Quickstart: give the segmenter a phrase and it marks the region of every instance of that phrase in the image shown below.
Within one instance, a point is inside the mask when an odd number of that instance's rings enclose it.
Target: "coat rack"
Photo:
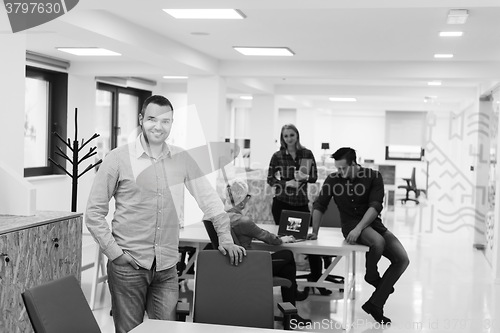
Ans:
[[[100,136],[99,134],[95,133],[90,139],[86,141],[82,138],[80,147],[77,139],[78,135],[78,130],[77,117],[78,109],[75,107],[75,138],[73,141],[73,145],[71,146],[69,137],[66,142],[56,131],[52,133],[72,151],[72,159],[58,146],[55,147],[59,150],[54,153],[69,161],[72,165],[72,173],[68,172],[63,166],[49,157],[49,160],[56,166],[65,172],[69,176],[72,178],[72,196],[71,211],[76,213],[77,205],[77,197],[78,179],[83,175],[101,163],[103,159],[101,159],[94,164],[90,164],[82,173],[78,174],[78,167],[81,162],[97,154],[95,145],[80,159],[79,158],[79,152],[91,141]]]

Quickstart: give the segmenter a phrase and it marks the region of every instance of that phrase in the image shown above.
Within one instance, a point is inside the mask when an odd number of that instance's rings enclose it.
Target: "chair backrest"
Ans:
[[[268,251],[248,251],[242,262],[236,266],[230,264],[228,257],[221,254],[216,250],[203,250],[198,254],[195,281],[195,286],[193,312],[193,322],[263,328],[274,328],[274,310],[273,287],[271,256]]]
[[[412,172],[410,179],[410,185],[411,187],[416,189],[416,169],[417,168],[413,167]]]
[[[340,213],[338,208],[333,198],[332,198],[329,203],[327,210],[323,216],[321,220],[321,227],[331,227],[340,228],[341,226]]]
[[[218,249],[219,243],[217,233],[213,224],[210,220],[203,220],[203,223],[208,234],[211,242],[214,249]],[[231,228],[231,233],[233,240],[233,242],[237,245],[241,245],[238,239]]]
[[[71,275],[27,290],[21,294],[32,325],[36,333],[101,333],[100,329],[87,302],[78,282],[74,276]]]

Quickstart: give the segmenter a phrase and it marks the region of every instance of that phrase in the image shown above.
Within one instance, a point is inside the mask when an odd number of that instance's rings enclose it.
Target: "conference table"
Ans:
[[[332,228],[324,227],[319,230],[318,239],[278,245],[269,245],[256,240],[252,241],[252,248],[256,250],[261,250],[276,251],[282,249],[287,249],[299,254],[311,254],[329,256],[335,256],[328,268],[324,270],[323,275],[315,282],[297,280],[297,284],[301,286],[318,287],[324,287],[331,289],[343,290],[343,310],[342,327],[347,330],[350,326],[348,321],[353,322],[353,310],[351,318],[348,318],[348,301],[355,298],[356,266],[356,253],[365,253],[370,249],[366,246],[357,244],[348,244],[345,240],[339,228]],[[194,247],[198,250],[203,249],[206,244],[211,243],[208,234],[202,222],[199,222],[182,228],[179,236],[180,246],[190,246]],[[344,268],[344,284],[328,282],[328,276],[343,258]],[[258,226],[272,233],[276,234],[278,230],[278,226],[273,224],[258,224]],[[196,258],[192,257],[188,263],[188,268],[192,265]],[[185,274],[180,278],[192,278],[192,276]],[[187,267],[184,272],[188,271]]]
[[[166,333],[164,332],[173,333],[187,333],[185,332],[194,333],[256,333],[260,332],[269,333],[275,333],[278,331],[271,329],[255,328],[236,326],[227,326],[223,325],[207,324],[188,322],[153,320],[150,319],[145,321],[129,332],[132,333]]]

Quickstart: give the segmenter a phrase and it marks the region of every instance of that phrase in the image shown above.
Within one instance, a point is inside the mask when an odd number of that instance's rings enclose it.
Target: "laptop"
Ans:
[[[306,240],[310,223],[311,215],[309,212],[303,212],[288,210],[282,210],[280,220],[278,232],[278,236],[292,236],[295,238],[295,242],[298,242]]]

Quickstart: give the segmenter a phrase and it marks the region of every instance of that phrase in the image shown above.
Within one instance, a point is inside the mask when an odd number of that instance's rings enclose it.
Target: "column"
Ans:
[[[253,169],[267,169],[272,155],[277,149],[276,140],[279,140],[279,129],[277,123],[278,113],[276,108],[274,95],[253,95],[252,108],[250,118],[250,147],[251,151],[250,160],[250,167]]]
[[[0,73],[2,73],[2,80],[0,80],[0,101],[2,101],[0,112],[1,118],[5,121],[5,125],[0,132],[0,156],[2,156],[2,162],[22,177],[24,173],[24,124],[25,102],[25,77],[26,55],[26,34],[0,34]]]
[[[490,135],[486,132],[489,128],[488,124],[492,119],[493,114],[492,109],[492,102],[488,99],[486,100],[480,99],[478,106],[478,112],[477,116],[472,123],[476,127],[472,129],[477,131],[477,146],[475,172],[475,195],[474,202],[476,214],[474,225],[474,247],[484,249],[487,259],[491,262],[492,254],[487,245],[488,241],[486,237],[486,220],[492,212],[488,212],[489,208],[488,198],[490,170]],[[483,218],[478,215],[479,213]]]
[[[204,136],[207,142],[212,142],[216,141],[220,142],[224,142],[226,107],[227,109],[226,96],[226,84],[223,78],[216,76],[208,76],[206,77],[190,77],[188,80],[187,90],[188,100],[188,106],[197,108],[196,109]],[[189,123],[189,118],[187,131],[191,132],[188,138],[201,135],[194,130],[192,132]]]
[[[184,124],[176,123],[178,118],[179,114],[174,111],[174,125],[178,131],[181,124],[180,130],[185,132],[185,144],[180,145],[189,150],[197,147],[204,146],[211,142],[224,142],[226,107],[227,109],[226,96],[226,84],[223,78],[216,76],[206,76],[202,77],[189,77],[187,87],[187,107],[184,111]],[[184,205],[184,219],[187,224],[201,220],[203,215],[193,198],[186,191]],[[218,173],[213,173],[207,176],[215,189]],[[218,160],[214,160],[205,162],[208,163],[214,163],[213,166],[217,167]],[[208,167],[202,160],[200,167]],[[211,159],[218,158],[212,154]]]
[[[493,95],[493,103],[492,122],[496,122],[496,124],[492,125],[497,130],[490,134],[492,139],[491,146],[493,149],[496,160],[491,162],[494,163],[490,176],[490,181],[495,190],[494,191],[495,195],[489,198],[494,201],[491,214],[493,215],[491,220],[487,221],[487,232],[492,233],[491,240],[488,245],[492,254],[492,267],[494,283],[500,286],[500,166],[498,162],[498,155],[500,151],[500,135],[499,131],[500,121],[500,90],[497,89]],[[488,216],[486,217],[490,218],[492,217]]]

